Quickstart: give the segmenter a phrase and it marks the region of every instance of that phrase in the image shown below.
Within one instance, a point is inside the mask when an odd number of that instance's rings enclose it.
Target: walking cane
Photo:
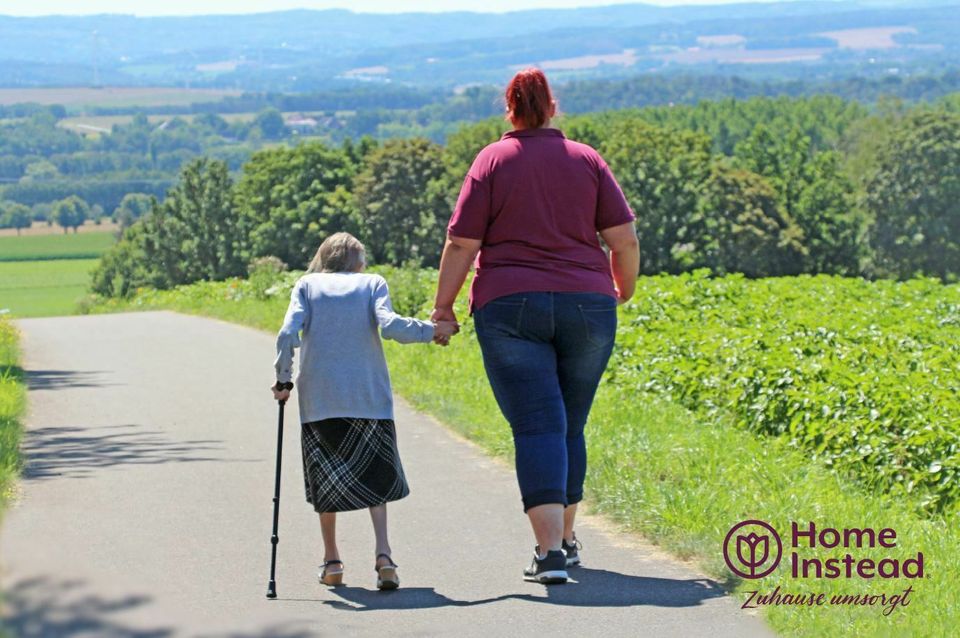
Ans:
[[[281,477],[281,467],[283,432],[284,410],[285,400],[278,400],[279,410],[277,437],[277,448],[275,481],[273,520],[272,534],[271,539],[272,549],[270,575],[266,597],[270,599],[276,599],[276,585],[275,578],[277,547],[279,541],[278,534],[279,508]],[[279,390],[290,390],[293,386],[292,382],[282,383],[278,382],[275,387]]]

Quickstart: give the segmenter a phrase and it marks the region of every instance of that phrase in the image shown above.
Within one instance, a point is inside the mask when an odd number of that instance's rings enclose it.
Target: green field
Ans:
[[[46,261],[34,261],[0,262],[0,310],[7,310],[15,317],[51,316],[73,314],[76,310],[77,302],[86,294],[90,273],[98,263],[98,259],[59,259]]]
[[[751,280],[692,276],[641,278],[636,301],[622,308],[617,353],[600,388],[589,427],[588,507],[653,540],[679,557],[690,559],[743,600],[755,589],[804,593],[893,595],[912,585],[911,606],[890,611],[868,606],[841,606],[818,609],[789,605],[764,609],[762,613],[782,636],[949,636],[960,621],[960,529],[955,490],[959,414],[953,381],[958,368],[953,318],[960,306],[959,289],[927,280],[899,283],[825,277]],[[899,539],[894,550],[858,549],[858,558],[909,557],[922,550],[928,561],[924,580],[792,579],[784,565],[761,581],[739,581],[725,568],[719,547],[732,524],[750,518],[764,520],[785,531],[792,521],[814,521],[821,527],[891,527]],[[498,456],[512,457],[512,438],[491,394],[463,298],[457,311],[465,327],[449,348],[385,344],[395,389],[420,409],[434,415]],[[196,284],[165,292],[145,291],[130,301],[105,301],[96,311],[166,308],[221,318],[273,331],[281,321],[295,274],[288,274],[280,291],[241,280]],[[435,271],[384,270],[398,312],[426,317],[431,300]],[[804,557],[831,558],[838,553],[820,549]]]
[[[83,233],[13,236],[0,236],[0,262],[36,260],[84,259],[97,258],[116,242],[112,232],[83,232]]]

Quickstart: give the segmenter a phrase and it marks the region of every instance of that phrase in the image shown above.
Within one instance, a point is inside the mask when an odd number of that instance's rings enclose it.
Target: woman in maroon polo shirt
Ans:
[[[617,321],[616,306],[632,297],[639,268],[639,252],[633,216],[620,188],[603,159],[589,146],[568,140],[549,124],[557,109],[544,73],[532,68],[518,73],[506,88],[507,115],[515,128],[479,153],[466,177],[452,218],[442,258],[433,320],[456,320],[452,306],[475,259],[476,273],[470,292],[470,306],[490,385],[514,436],[517,475],[525,511],[529,517],[537,543],[533,564],[523,572],[525,579],[546,584],[567,582],[567,567],[580,563],[573,525],[586,471],[586,451],[583,432],[595,393],[613,347]],[[598,235],[610,249],[609,256],[602,249]]]

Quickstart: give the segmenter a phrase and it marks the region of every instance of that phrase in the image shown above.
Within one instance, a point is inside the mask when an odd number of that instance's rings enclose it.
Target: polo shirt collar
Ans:
[[[505,139],[523,137],[556,137],[565,138],[564,134],[559,129],[551,128],[534,128],[532,129],[512,130],[504,133],[501,139]]]

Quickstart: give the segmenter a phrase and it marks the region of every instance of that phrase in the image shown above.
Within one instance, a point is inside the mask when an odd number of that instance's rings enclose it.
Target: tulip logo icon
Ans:
[[[724,540],[723,551],[725,562],[732,572],[745,579],[757,579],[768,575],[776,569],[782,557],[782,543],[778,534],[768,523],[757,520],[746,520],[735,525],[728,533]],[[771,539],[776,544],[772,547]]]

